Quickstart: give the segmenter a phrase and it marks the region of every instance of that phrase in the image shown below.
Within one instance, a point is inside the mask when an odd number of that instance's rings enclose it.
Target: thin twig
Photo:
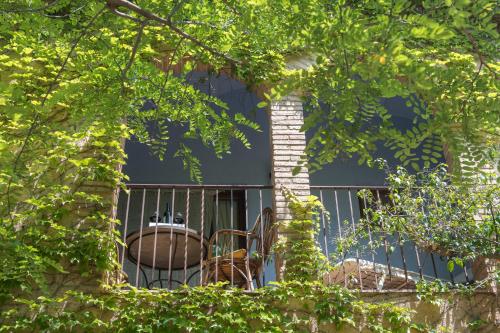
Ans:
[[[81,10],[87,6],[89,4],[87,3],[77,8],[66,14],[62,15],[42,14],[44,13],[40,14],[44,16],[46,16],[45,17],[57,19],[66,18],[70,17],[73,14]]]
[[[168,21],[171,21],[172,18],[182,6],[182,4],[187,0],[180,0],[175,4],[173,8],[169,14],[167,18]]]
[[[209,27],[213,29],[216,29],[221,30],[221,28],[213,24],[206,22],[197,21],[189,20],[180,20],[182,21],[178,21],[174,22],[174,24],[179,25],[189,25],[204,26]]]
[[[497,75],[495,70],[490,67],[486,61],[483,54],[482,53],[479,48],[478,42],[476,40],[472,35],[467,29],[464,29],[463,31],[465,35],[472,45],[474,53],[478,56],[480,63],[481,64],[488,68],[491,73],[494,77],[496,79],[497,79]]]
[[[241,14],[235,7],[231,6],[232,5],[227,2],[229,1],[223,0],[220,1],[225,4],[227,8],[228,8],[235,14],[239,16],[241,16]]]
[[[129,15],[118,10],[114,8],[110,8],[110,11],[114,14],[118,16],[126,18],[138,23],[142,22],[141,20],[135,17]]]
[[[471,98],[474,91],[474,86],[476,82],[479,77],[480,73],[482,70],[484,63],[481,61],[479,65],[479,67],[476,73],[471,82],[471,87],[468,94],[461,107],[460,112],[463,116],[465,121],[466,114],[465,116],[465,107],[466,107],[469,100]],[[464,124],[466,123],[464,120]]]
[[[160,95],[156,104],[159,105],[163,97],[164,92],[169,78],[169,73],[175,57],[180,46],[184,38],[181,38],[175,48],[169,61],[165,72],[166,72],[165,78],[164,82],[160,91]]]
[[[131,67],[135,59],[143,34],[146,25],[146,21],[142,22],[139,28],[131,53],[129,60],[126,65],[122,72],[121,79],[122,77],[122,81],[126,81],[126,76],[128,71]]]

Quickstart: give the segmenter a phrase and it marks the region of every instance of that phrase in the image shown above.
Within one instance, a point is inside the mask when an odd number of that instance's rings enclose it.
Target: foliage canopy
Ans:
[[[313,133],[307,148],[309,167],[313,170],[341,155],[356,156],[361,163],[371,163],[378,144],[384,144],[393,150],[397,159],[416,168],[433,164],[441,156],[444,144],[461,172],[470,173],[478,166],[494,159],[499,137],[498,72],[498,18],[495,14],[496,2],[491,0],[469,1],[402,0],[382,1],[268,0],[250,1],[144,1],[136,3],[125,0],[91,1],[25,1],[3,1],[1,6],[2,74],[2,94],[0,99],[6,122],[18,124],[17,142],[6,135],[4,146],[24,148],[6,152],[5,165],[12,167],[6,174],[19,173],[24,160],[8,163],[29,148],[38,127],[55,110],[63,110],[83,119],[125,119],[135,138],[150,145],[159,158],[164,156],[171,128],[178,124],[183,124],[185,140],[199,139],[220,157],[229,150],[231,139],[237,139],[249,146],[240,128],[244,126],[258,127],[241,116],[228,116],[224,103],[193,88],[184,75],[201,64],[217,73],[230,73],[255,88],[271,87],[266,96],[272,100],[292,91],[300,91],[308,98],[305,128]],[[177,153],[193,171],[192,177],[200,182],[199,164],[187,145],[181,145]],[[380,100],[397,96],[405,98],[410,108],[391,115]],[[402,115],[413,118],[415,127],[402,131],[394,125],[394,117]],[[296,58],[310,58],[308,66],[298,68],[287,65]],[[154,101],[155,107],[148,110],[141,108],[145,98]]]
[[[125,162],[120,142],[131,135],[150,146],[159,157],[164,156],[172,127],[181,126],[184,130],[183,141],[177,154],[192,171],[192,178],[200,181],[199,162],[189,149],[189,140],[198,139],[220,156],[228,152],[234,139],[248,146],[242,127],[259,128],[240,114],[233,115],[220,100],[194,89],[185,76],[199,65],[213,72],[230,74],[256,89],[269,88],[265,96],[269,102],[293,91],[299,91],[307,98],[305,127],[313,135],[307,147],[309,165],[313,170],[341,155],[357,155],[361,163],[371,163],[377,144],[384,143],[395,151],[395,157],[418,168],[416,152],[422,150],[424,167],[436,162],[445,143],[456,164],[464,164],[458,169],[468,173],[495,157],[499,134],[497,27],[496,2],[489,0],[340,1],[310,0],[129,1],[125,0],[2,0],[0,6],[0,221],[0,301],[10,301],[18,295],[41,288],[42,293],[54,292],[45,281],[47,272],[74,273],[89,275],[110,271],[114,268],[115,235],[109,232],[115,222],[106,213],[110,199],[102,195],[89,193],[88,188],[114,189],[125,178],[115,166]],[[380,101],[395,96],[406,98],[415,120],[414,128],[405,132],[398,130],[391,115]],[[287,66],[295,59],[304,57],[312,60],[303,69]],[[145,98],[154,102],[155,108],[144,108]]]

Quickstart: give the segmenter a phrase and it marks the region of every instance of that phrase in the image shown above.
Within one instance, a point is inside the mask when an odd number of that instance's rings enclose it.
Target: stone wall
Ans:
[[[360,295],[362,300],[371,303],[385,303],[390,302],[397,306],[406,308],[414,311],[412,317],[412,322],[418,324],[422,324],[435,329],[435,332],[457,333],[480,332],[488,333],[498,332],[500,329],[500,310],[498,297],[492,293],[479,291],[471,295],[463,295],[444,293],[435,295],[443,300],[438,303],[432,303],[429,301],[420,300],[417,293],[413,291],[388,291],[386,292],[364,292]],[[322,332],[344,332],[348,333],[361,331],[346,327],[344,330],[336,330],[333,325],[319,325],[310,329],[311,331]],[[362,332],[371,332],[367,330],[361,330]]]
[[[302,102],[299,96],[293,95],[289,95],[278,101],[272,102],[269,110],[271,145],[273,200],[273,210],[275,213],[275,217],[280,223],[278,230],[278,242],[285,243],[287,238],[295,236],[288,232],[286,222],[291,220],[292,216],[288,207],[288,203],[283,192],[283,189],[291,190],[298,198],[305,198],[310,195],[310,189],[309,174],[307,168],[303,167],[298,173],[294,174],[293,170],[303,156],[306,143],[305,133],[300,131],[303,124],[303,109]],[[276,251],[275,256],[275,261],[276,279],[279,281],[283,280],[286,268],[286,263],[283,259],[283,255]]]
[[[269,111],[270,123],[272,170],[272,183],[274,188],[273,203],[273,209],[278,220],[290,220],[291,216],[287,206],[286,200],[281,190],[283,187],[288,189],[300,198],[304,198],[310,195],[310,189],[309,174],[307,168],[303,167],[295,176],[293,173],[293,169],[304,154],[306,142],[305,133],[300,131],[303,124],[303,108],[301,98],[295,95],[289,95],[278,101],[272,102]]]

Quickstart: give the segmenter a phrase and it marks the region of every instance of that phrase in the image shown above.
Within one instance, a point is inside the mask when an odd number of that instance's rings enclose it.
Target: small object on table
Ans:
[[[161,221],[160,216],[159,218],[158,212],[154,212],[149,218],[150,223],[150,227],[153,224],[160,223]]]
[[[184,221],[182,213],[179,212],[178,211],[174,220],[174,223],[183,225],[184,223]]]
[[[172,214],[170,210],[170,208],[168,202],[166,202],[166,209],[163,215],[163,219],[162,222],[165,223],[172,223]]]

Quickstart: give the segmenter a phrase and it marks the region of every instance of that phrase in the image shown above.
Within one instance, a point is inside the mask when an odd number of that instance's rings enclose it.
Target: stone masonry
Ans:
[[[270,110],[270,124],[272,167],[273,201],[273,209],[276,215],[277,221],[285,221],[291,219],[286,200],[281,190],[284,187],[291,191],[300,198],[304,198],[310,195],[310,189],[309,174],[307,168],[303,167],[299,173],[294,176],[292,171],[304,153],[306,142],[305,133],[299,131],[303,124],[303,108],[301,98],[295,95],[289,95],[278,101],[271,103]]]
[[[276,219],[280,224],[278,230],[278,242],[284,241],[288,238],[294,236],[287,233],[286,223],[293,218],[288,207],[288,203],[282,191],[283,187],[294,193],[299,199],[307,197],[310,193],[310,189],[309,174],[307,168],[302,168],[298,174],[294,175],[293,170],[303,155],[306,143],[305,133],[300,131],[303,124],[303,108],[301,98],[295,95],[289,95],[280,100],[271,103],[269,113],[270,123],[272,170],[273,198],[273,209]],[[276,278],[278,281],[283,280],[286,269],[286,263],[281,253],[275,252],[275,258]]]

